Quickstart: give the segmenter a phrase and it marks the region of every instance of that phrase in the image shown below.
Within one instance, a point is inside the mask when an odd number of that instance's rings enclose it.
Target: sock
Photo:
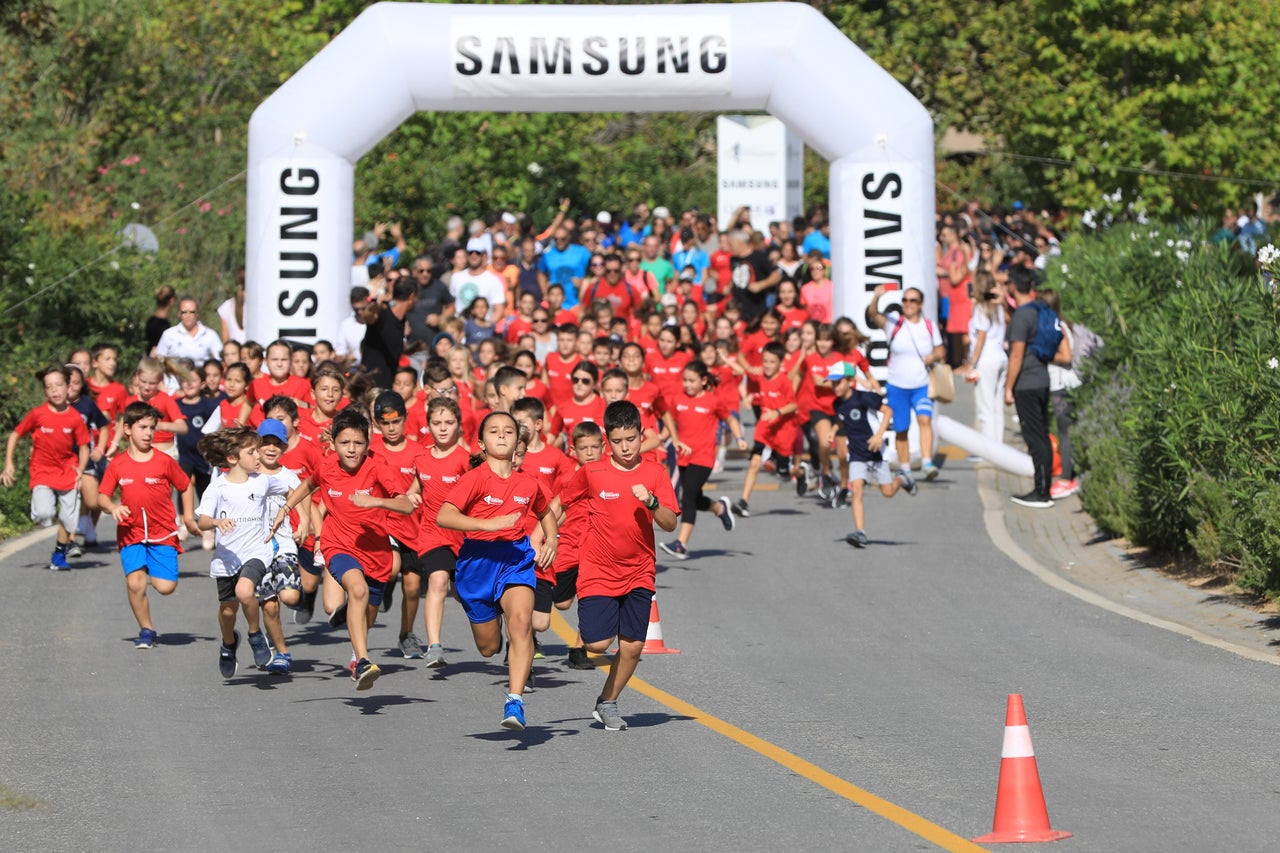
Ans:
[[[507,693],[507,700],[514,700],[523,703],[523,698],[519,695],[511,693]]]
[[[56,548],[56,552],[65,555],[69,549],[70,543],[68,542],[66,543],[57,543]]]

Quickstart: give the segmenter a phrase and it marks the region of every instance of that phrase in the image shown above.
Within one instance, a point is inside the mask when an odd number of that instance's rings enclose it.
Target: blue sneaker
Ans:
[[[220,646],[219,659],[219,668],[223,679],[231,679],[236,675],[237,665],[236,654],[242,637],[238,631],[233,631],[233,643],[229,646],[224,644]]]
[[[267,666],[267,671],[272,674],[283,675],[289,674],[291,666],[291,654],[275,652]]]
[[[154,629],[145,628],[140,631],[138,636],[135,640],[135,649],[151,649],[157,641],[157,633]]]
[[[501,722],[502,727],[515,731],[523,731],[526,725],[523,701],[519,698],[509,696],[504,705],[504,716]]]
[[[668,543],[660,543],[659,546],[663,551],[678,560],[684,560],[688,559],[688,552],[686,546],[678,540]]]
[[[51,571],[67,571],[71,569],[65,553],[56,550],[52,553],[49,568]]]
[[[254,665],[260,669],[266,666],[272,660],[272,652],[262,631],[248,634],[248,641],[252,651],[254,660]]]

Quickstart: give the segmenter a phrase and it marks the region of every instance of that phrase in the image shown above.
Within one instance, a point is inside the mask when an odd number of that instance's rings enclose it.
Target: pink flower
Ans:
[[[208,212],[212,209],[212,205],[208,202],[204,202],[200,204],[198,209],[202,212]]]
[[[146,168],[140,168],[139,170],[139,174],[146,174],[147,171]]]
[[[177,185],[177,189],[181,190],[185,188],[185,184],[183,182],[179,182]]]
[[[119,214],[119,212],[117,211],[113,211],[111,215],[112,220],[113,219],[118,218]]]
[[[180,227],[175,230],[175,234],[176,233],[180,235],[184,235],[188,232],[185,226],[184,227]]]
[[[109,168],[105,166],[97,166],[97,172],[101,175],[105,175],[109,173]]]

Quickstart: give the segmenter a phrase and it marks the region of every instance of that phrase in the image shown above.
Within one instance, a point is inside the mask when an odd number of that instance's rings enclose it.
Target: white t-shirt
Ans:
[[[923,319],[916,322],[904,321],[895,337],[892,332],[902,317],[897,311],[886,315],[887,322],[884,328],[887,338],[891,338],[887,378],[888,383],[900,388],[911,389],[923,387],[928,384],[928,371],[924,364],[924,357],[929,355],[935,347],[943,344],[937,325]]]
[[[234,296],[221,304],[217,310],[218,316],[226,325],[231,340],[243,344],[246,340],[245,329],[237,322]]]
[[[995,320],[990,319],[983,307],[975,307],[972,315],[970,327],[970,337],[973,345],[976,346],[978,332],[986,333],[979,361],[994,363],[1001,361],[1007,361],[1007,354],[1004,348],[1006,326],[1004,313],[1003,309],[997,311]]]
[[[274,537],[277,555],[298,555],[297,543],[293,540],[293,529],[287,516]],[[288,492],[283,495],[272,493],[267,496],[265,520],[268,524],[273,523],[278,511],[286,504]],[[275,479],[285,483],[290,492],[302,482],[293,471],[283,467],[270,476]],[[308,502],[304,501],[299,511],[308,511]]]
[[[361,357],[361,348],[367,327],[353,313],[342,320],[339,326],[337,338],[333,343],[335,355],[341,358],[351,357],[354,364],[359,364]]]
[[[488,316],[489,321],[494,322],[502,316],[506,298],[505,282],[496,274],[486,269],[474,274],[470,269],[454,272],[449,283],[450,293],[455,299],[455,311],[459,316],[463,316],[471,302],[478,296],[484,296],[491,307]]]
[[[271,495],[288,495],[289,487],[283,478],[258,473],[252,475],[243,483],[230,483],[225,476],[215,476],[203,495],[196,515],[218,519],[231,518],[237,523],[229,533],[218,532],[210,568],[210,577],[230,577],[237,574],[245,562],[256,558],[269,567],[274,554],[274,545],[267,541],[267,498]]]
[[[162,335],[157,346],[157,356],[161,358],[190,358],[198,367],[208,360],[220,359],[222,343],[220,334],[201,323],[197,323],[195,334],[191,334],[181,324],[170,327]]]

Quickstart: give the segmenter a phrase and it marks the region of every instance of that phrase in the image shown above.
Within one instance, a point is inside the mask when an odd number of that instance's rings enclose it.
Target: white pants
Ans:
[[[31,520],[41,527],[50,527],[56,519],[68,532],[74,534],[78,524],[80,508],[80,493],[78,489],[56,491],[46,485],[38,485],[32,488],[31,499]]]
[[[1004,389],[1007,370],[1007,358],[1002,354],[989,356],[984,352],[975,368],[978,378],[975,388],[977,414],[980,423],[979,430],[987,438],[1003,443],[1004,425]]]

